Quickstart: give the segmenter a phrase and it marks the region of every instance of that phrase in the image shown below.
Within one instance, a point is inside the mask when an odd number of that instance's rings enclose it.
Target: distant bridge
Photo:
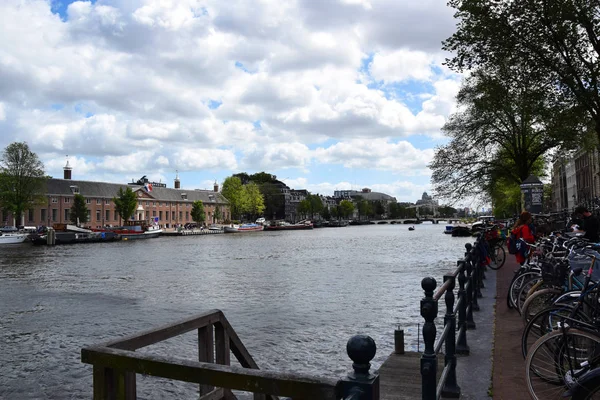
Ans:
[[[437,225],[440,221],[450,223],[459,223],[461,218],[451,217],[453,218],[441,217],[435,217],[427,216],[425,217],[420,217],[419,219],[415,218],[395,219],[383,219],[371,220],[369,221],[378,224],[415,224],[423,222],[430,222]]]

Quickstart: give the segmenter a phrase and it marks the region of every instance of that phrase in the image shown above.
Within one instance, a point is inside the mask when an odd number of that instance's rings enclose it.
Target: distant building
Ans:
[[[214,190],[185,190],[179,188],[179,177],[175,178],[175,188],[167,188],[165,184],[150,182],[144,177],[136,182],[128,184],[119,184],[103,182],[72,180],[72,168],[67,164],[64,169],[64,179],[50,178],[47,183],[46,193],[47,203],[26,211],[22,217],[22,223],[15,221],[17,225],[38,226],[44,225],[51,226],[56,223],[70,223],[70,212],[75,194],[81,194],[85,198],[88,211],[88,221],[85,225],[91,227],[114,226],[123,224],[116,210],[112,199],[118,196],[119,189],[131,188],[138,198],[138,209],[132,219],[137,220],[152,220],[164,227],[172,227],[178,224],[193,222],[191,215],[193,201],[202,200],[207,223],[216,222],[215,212],[218,207],[221,214],[221,220],[230,220],[229,202],[218,192],[218,184]],[[5,224],[12,225],[13,216],[3,210],[2,219]]]

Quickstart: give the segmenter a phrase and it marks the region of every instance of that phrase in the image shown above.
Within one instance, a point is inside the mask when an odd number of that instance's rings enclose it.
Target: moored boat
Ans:
[[[119,227],[103,228],[92,228],[92,231],[96,232],[113,233],[125,240],[132,240],[154,238],[158,237],[163,230],[157,225],[151,224],[147,224],[146,221],[129,221],[127,225]]]
[[[0,235],[0,245],[5,244],[17,244],[25,242],[28,238],[29,235],[26,233],[7,233],[1,232]]]
[[[248,224],[237,225],[225,226],[224,228],[224,232],[227,233],[231,233],[252,232],[261,231],[264,229],[263,225],[258,224],[254,223],[246,223]]]
[[[466,237],[471,236],[472,232],[470,227],[469,226],[461,225],[456,225],[452,230],[451,235],[454,237]]]
[[[269,231],[292,230],[298,230],[313,229],[313,225],[311,221],[301,221],[295,224],[293,224],[283,221],[277,221],[270,224],[264,227],[264,231]]]

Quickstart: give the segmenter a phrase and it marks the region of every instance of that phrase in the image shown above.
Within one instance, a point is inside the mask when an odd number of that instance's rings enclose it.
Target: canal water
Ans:
[[[316,229],[311,231],[273,232],[157,238],[151,240],[49,247],[28,244],[0,247],[0,399],[89,399],[92,392],[92,367],[79,361],[82,347],[178,320],[212,309],[221,309],[261,368],[333,377],[342,377],[352,367],[344,349],[348,338],[357,333],[369,334],[376,340],[377,354],[372,366],[377,369],[393,349],[393,331],[398,326],[405,329],[407,345],[416,349],[420,298],[424,295],[419,283],[424,276],[434,276],[440,283],[443,273],[454,269],[470,238],[456,238],[443,234],[444,225],[421,224],[409,232],[407,225],[379,225]],[[138,375],[138,397],[144,399],[197,398],[197,386]],[[149,353],[193,359],[197,356],[194,333],[190,333],[142,350]]]

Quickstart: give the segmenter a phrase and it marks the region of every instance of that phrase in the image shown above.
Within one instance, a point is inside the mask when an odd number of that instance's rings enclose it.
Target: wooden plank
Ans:
[[[203,384],[208,384],[229,389],[297,398],[332,400],[336,399],[336,389],[337,381],[332,379],[300,374],[285,373],[252,369],[164,357],[138,353],[107,347],[92,347],[82,349],[82,362],[108,368],[117,368],[132,372],[182,381]]]
[[[421,398],[421,390],[422,380],[420,370],[420,365],[421,353],[411,352],[406,352],[403,354],[392,353],[379,369],[380,377],[380,400],[412,400]],[[438,379],[444,367],[444,355],[438,355],[438,367],[437,371]]]
[[[220,310],[212,310],[205,313],[174,323],[155,328],[122,338],[107,342],[100,345],[102,347],[111,347],[126,350],[136,350],[140,348],[166,340],[171,338],[214,323],[220,320],[222,313]]]
[[[222,388],[217,388],[212,391],[204,395],[200,396],[201,397],[197,400],[222,400],[224,397],[224,389]]]
[[[214,324],[215,336],[216,364],[230,365],[230,343],[229,338],[226,331],[221,323]]]
[[[112,385],[112,381],[113,377],[112,370],[101,366],[94,365],[93,370],[93,400],[103,400],[108,398],[111,391]]]
[[[258,365],[256,363],[240,339],[237,334],[223,314],[220,322],[230,340],[230,346],[231,350],[236,358],[244,368],[259,369]]]
[[[214,353],[213,326],[209,325],[198,329],[198,361],[210,363],[214,363]],[[199,388],[200,395],[204,395],[214,390],[214,386],[201,384]]]

